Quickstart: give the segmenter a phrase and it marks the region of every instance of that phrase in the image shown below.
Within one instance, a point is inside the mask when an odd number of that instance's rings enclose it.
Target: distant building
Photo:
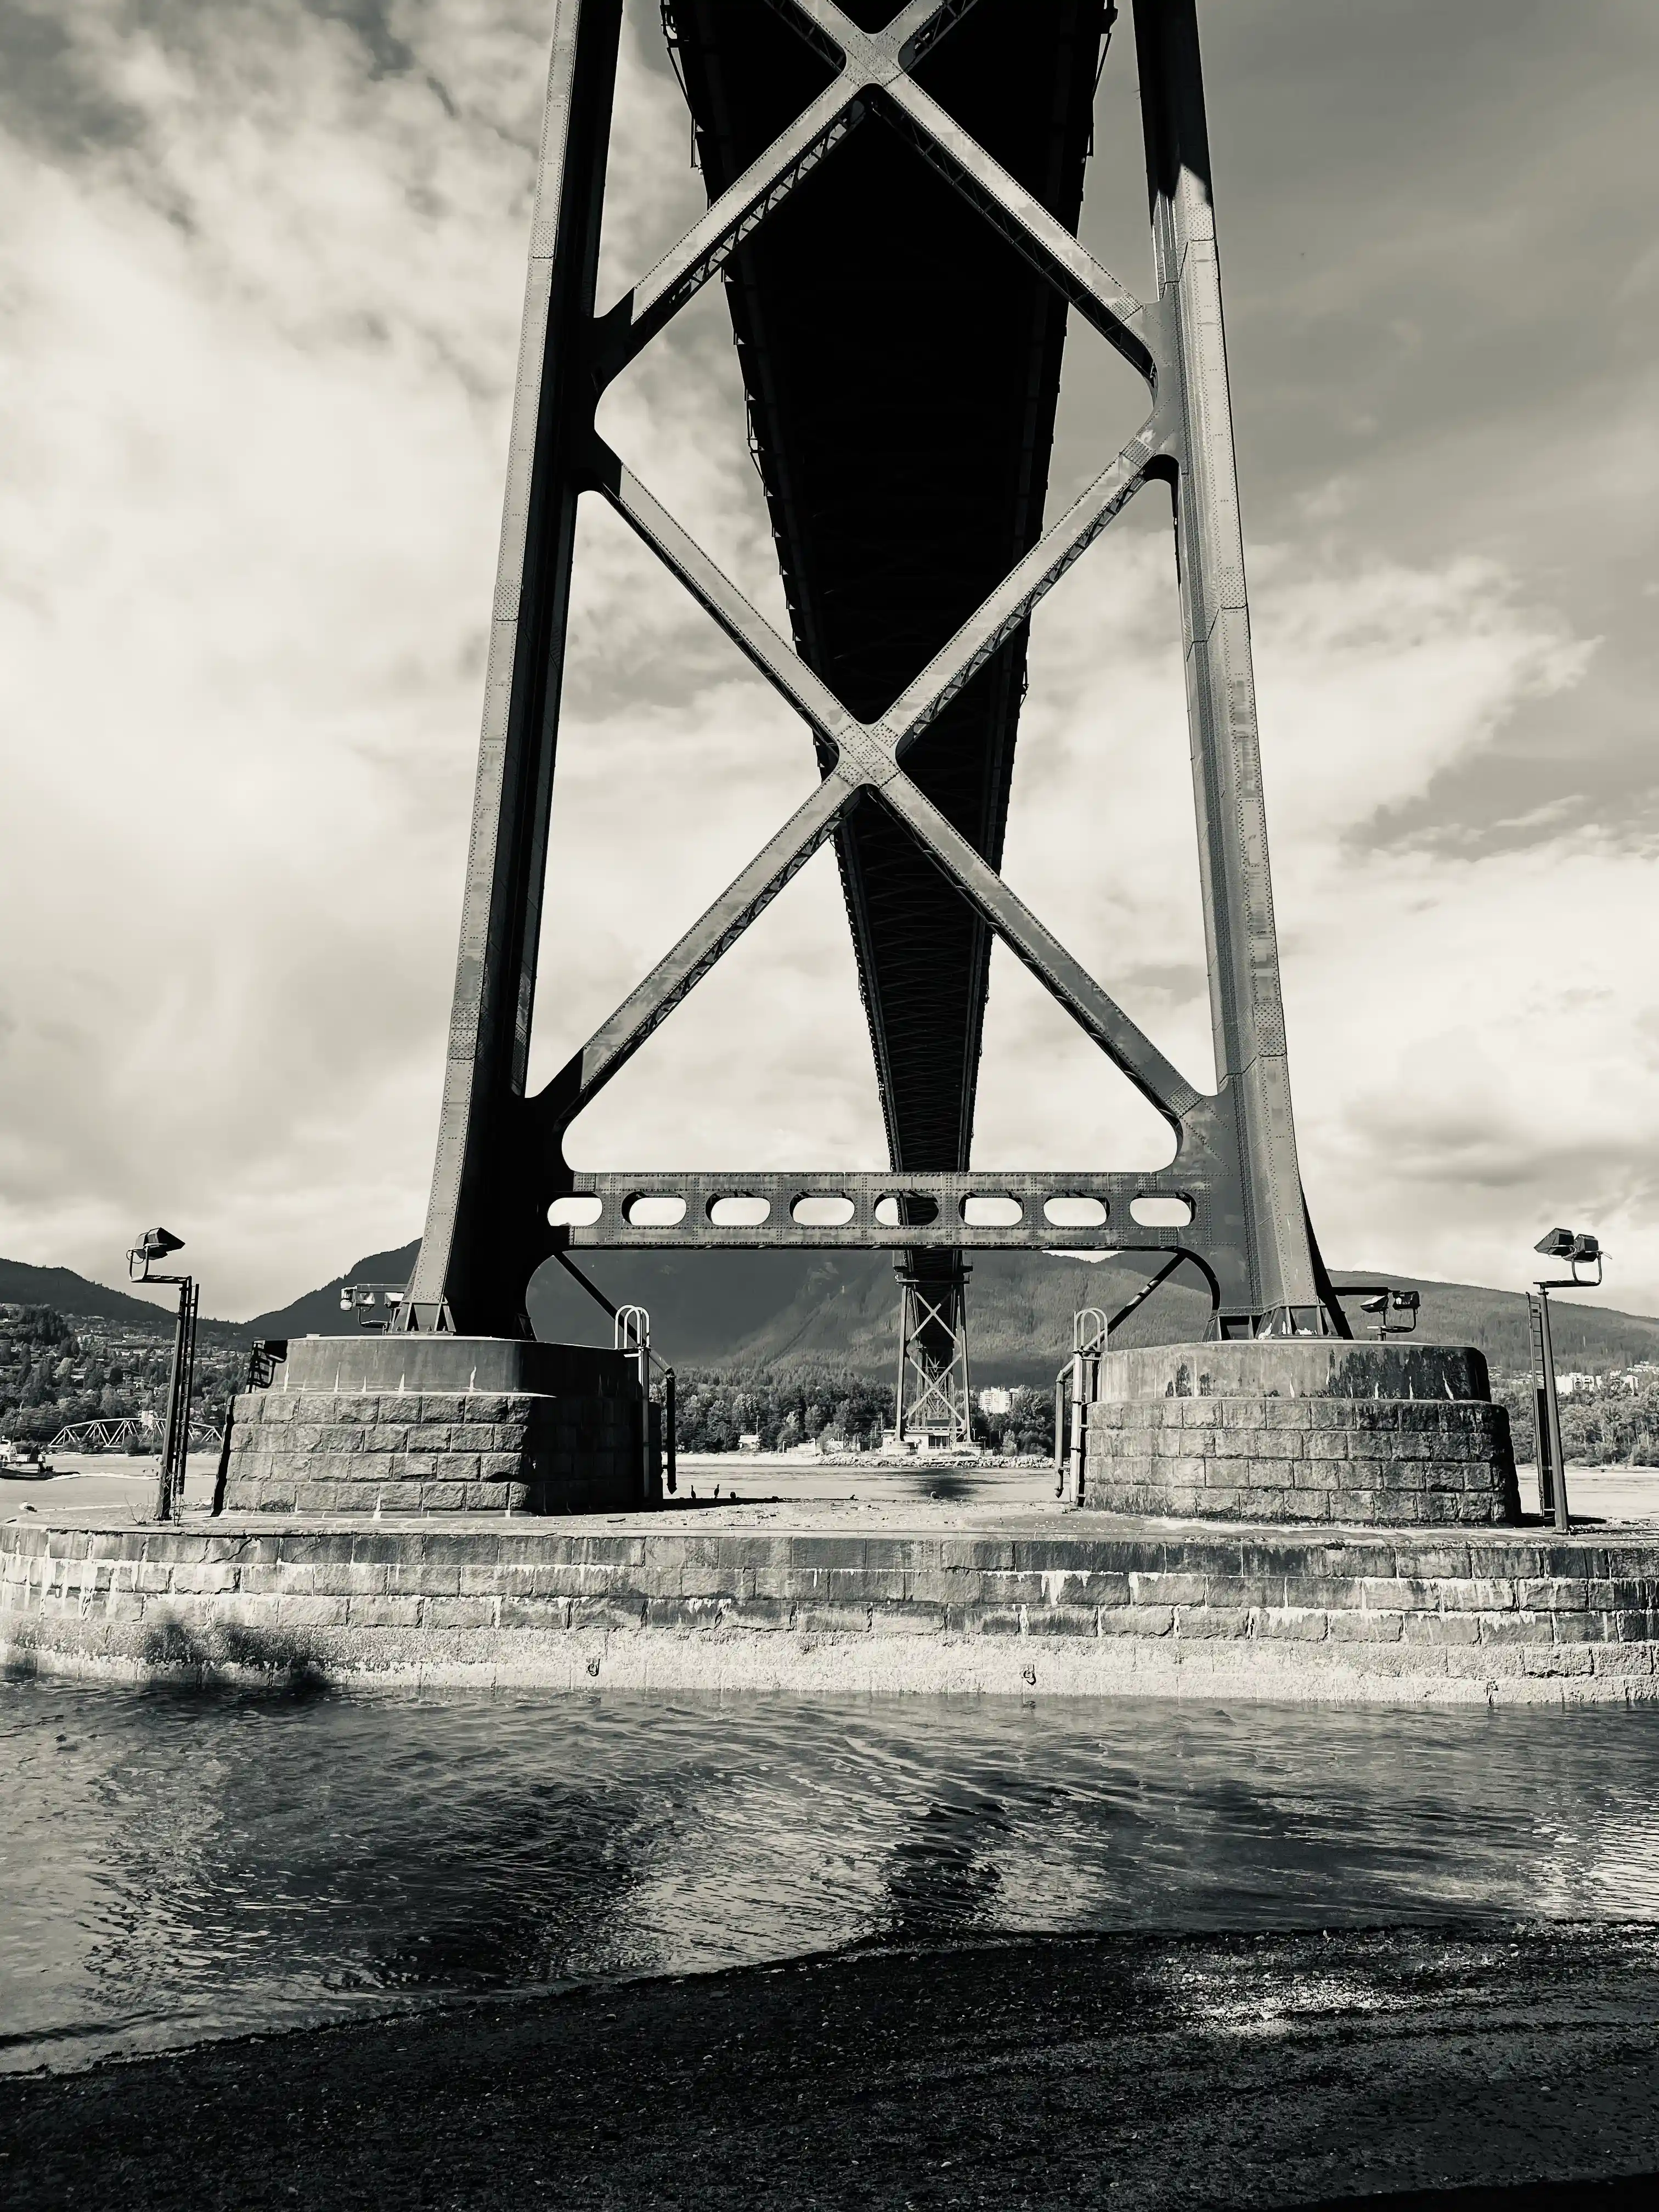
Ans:
[[[1556,1377],[1558,1395],[1566,1396],[1572,1396],[1583,1392],[1593,1392],[1600,1386],[1601,1377],[1594,1373],[1571,1370],[1559,1371]]]
[[[1003,1388],[983,1388],[977,1394],[977,1404],[980,1411],[986,1415],[1006,1415],[1011,1413],[1012,1407],[1012,1391]]]
[[[758,1432],[739,1433],[738,1441],[738,1450],[748,1452],[759,1452],[761,1439]]]
[[[957,1445],[948,1434],[941,1431],[913,1430],[902,1436],[890,1429],[881,1431],[880,1453],[885,1456],[914,1457],[935,1453],[947,1453],[953,1458],[978,1455],[974,1448]]]

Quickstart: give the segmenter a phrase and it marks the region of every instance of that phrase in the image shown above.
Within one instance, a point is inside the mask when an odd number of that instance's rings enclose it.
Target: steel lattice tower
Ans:
[[[1208,1279],[1220,1335],[1347,1333],[1312,1240],[1297,1167],[1267,847],[1248,611],[1194,0],[1133,0],[1158,297],[1143,303],[1100,266],[1076,237],[1097,73],[1115,9],[1104,0],[662,0],[712,204],[672,252],[612,307],[596,313],[596,276],[623,0],[557,0],[453,1012],[431,1205],[403,1325],[519,1336],[531,1274],[552,1254],[579,1247],[889,1247],[928,1312],[960,1317],[964,1251],[979,1247],[1139,1250],[1194,1261]],[[817,753],[818,787],[547,1087],[530,1096],[526,1072],[579,501],[608,501],[801,717]],[[1218,1091],[1200,1092],[999,875],[1031,610],[1152,480],[1168,487],[1174,513]],[[840,866],[892,1161],[889,1173],[580,1173],[563,1157],[568,1127],[811,855],[832,841]],[[793,629],[780,636],[599,437],[594,410],[609,384],[716,275],[725,282]],[[1001,1173],[969,1166],[990,946],[999,937],[1172,1127],[1176,1157],[1159,1172]],[[1149,396],[1142,428],[1068,509],[1045,525],[1044,495],[1067,316],[1079,316],[1139,374]],[[642,1198],[684,1201],[677,1224],[633,1218]]]

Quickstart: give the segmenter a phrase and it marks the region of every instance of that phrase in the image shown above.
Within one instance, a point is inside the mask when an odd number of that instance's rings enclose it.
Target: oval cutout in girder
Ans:
[[[1194,1216],[1194,1208],[1190,1200],[1179,1194],[1143,1194],[1133,1199],[1130,1209],[1132,1217],[1139,1225],[1152,1228],[1179,1228],[1189,1225]]]
[[[556,1227],[586,1227],[598,1223],[603,1211],[603,1203],[599,1196],[590,1194],[576,1194],[557,1199],[549,1206],[547,1218],[550,1224]]]
[[[1091,1229],[1104,1225],[1107,1217],[1106,1204],[1097,1198],[1085,1195],[1060,1194],[1045,1199],[1043,1209],[1046,1222],[1056,1227]]]
[[[639,1194],[629,1199],[623,1210],[627,1224],[634,1228],[675,1226],[684,1219],[687,1201],[682,1194]]]
[[[884,1227],[915,1226],[922,1227],[936,1223],[939,1216],[939,1200],[930,1194],[889,1193],[878,1199],[875,1209],[876,1219]]]
[[[963,1224],[969,1226],[1012,1227],[1019,1225],[1024,1220],[1024,1210],[1020,1200],[1010,1194],[981,1194],[968,1196],[962,1201],[961,1212]]]
[[[769,1219],[772,1209],[770,1200],[763,1196],[746,1194],[728,1194],[712,1199],[708,1205],[708,1218],[711,1224],[719,1227],[746,1227],[760,1225]]]
[[[853,1200],[842,1194],[805,1194],[796,1198],[791,1208],[792,1219],[798,1224],[806,1226],[836,1227],[845,1225],[853,1219],[855,1211]]]

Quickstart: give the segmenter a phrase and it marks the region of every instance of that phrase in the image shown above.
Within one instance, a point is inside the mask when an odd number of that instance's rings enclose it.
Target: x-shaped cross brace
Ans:
[[[974,908],[1145,1096],[1179,1130],[1201,1096],[925,796],[902,768],[915,741],[1140,489],[1170,447],[1155,415],[877,721],[859,722],[606,445],[593,438],[596,487],[823,742],[834,761],[817,790],[594,1035],[555,1084],[561,1128],[575,1118],[834,831],[864,793],[874,794],[906,827]],[[1155,356],[1144,334],[1147,312],[908,75],[916,58],[969,12],[975,0],[915,0],[881,33],[861,32],[831,0],[774,0],[776,6],[835,45],[842,73],[789,130],[724,193],[670,253],[596,325],[596,368],[603,389],[867,113],[877,94],[950,179],[1142,373],[1155,390]]]
[[[576,1176],[562,1160],[568,1127],[858,805],[883,807],[1177,1133],[1176,1160],[1156,1176],[718,1178],[730,1187],[859,1187],[871,1212],[878,1181],[921,1188],[957,1211],[926,1236],[902,1206],[902,1237],[875,1237],[871,1222],[822,1242],[1055,1243],[1049,1234],[962,1232],[973,1187],[1089,1189],[1129,1207],[1131,1193],[1180,1194],[1194,1210],[1188,1230],[1135,1228],[1125,1218],[1078,1242],[1182,1247],[1206,1261],[1223,1306],[1299,1328],[1316,1294],[1291,1128],[1266,846],[1193,0],[1135,0],[1142,84],[1154,155],[1159,305],[1138,301],[915,81],[916,61],[969,13],[975,0],[912,0],[881,33],[862,32],[832,0],[769,0],[836,68],[836,78],[640,282],[602,317],[590,313],[604,152],[579,71],[588,24],[605,15],[612,70],[619,0],[559,0],[507,504],[473,851],[432,1212],[408,1310],[412,1327],[442,1300],[475,1149],[483,1032],[504,1018],[486,972],[516,927],[520,950],[512,1048],[519,1121],[497,1121],[538,1208],[573,1191],[592,1192],[618,1216],[588,1231],[542,1229],[518,1238],[526,1260],[561,1244],[675,1242],[635,1221],[628,1193],[679,1188],[703,1209],[685,1231],[693,1241],[772,1241],[707,1235],[720,1218],[707,1177]],[[597,435],[592,413],[604,390],[853,131],[878,112],[1146,381],[1152,407],[1141,429],[875,721],[855,717]],[[517,693],[536,675],[519,628],[528,593],[532,508],[548,474],[541,410],[557,416],[567,579],[576,491],[597,489],[809,726],[824,769],[819,787],[539,1095],[522,1097],[550,771],[557,689],[512,730]],[[1201,1095],[930,801],[904,765],[917,740],[1152,475],[1176,490],[1203,882],[1222,1085]],[[508,863],[492,862],[507,816],[497,797],[514,744],[541,746],[540,830],[523,803]],[[589,198],[568,191],[586,160]],[[586,63],[608,106],[609,75]],[[572,307],[570,269],[588,286]],[[548,632],[562,654],[562,612]]]

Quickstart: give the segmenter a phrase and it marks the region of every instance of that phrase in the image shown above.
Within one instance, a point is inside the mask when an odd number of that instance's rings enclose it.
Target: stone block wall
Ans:
[[[301,1525],[264,1516],[190,1526],[69,1528],[33,1521],[0,1527],[0,1657],[47,1670],[118,1675],[304,1674],[354,1682],[733,1688],[853,1693],[896,1691],[1471,1701],[1629,1699],[1659,1697],[1659,1538],[1600,1533],[1263,1530],[1183,1531],[1073,1519],[1052,1534],[952,1530],[863,1535],[737,1525],[454,1522],[445,1528]]]
[[[240,1395],[234,1402],[225,1509],[233,1511],[361,1515],[477,1510],[539,1514],[634,1508],[648,1503],[641,1434],[641,1400],[636,1395],[471,1391],[318,1391],[276,1388]]]
[[[1322,1338],[1268,1338],[1109,1352],[1099,1361],[1097,1401],[1089,1404],[1084,1506],[1124,1513],[1256,1522],[1479,1527],[1516,1522],[1520,1502],[1507,1414],[1492,1403],[1486,1361],[1475,1348]]]
[[[1089,1407],[1085,1506],[1134,1514],[1255,1521],[1487,1526],[1518,1520],[1519,1499],[1506,1412],[1486,1401],[1288,1396],[1173,1396],[1098,1401]]]

